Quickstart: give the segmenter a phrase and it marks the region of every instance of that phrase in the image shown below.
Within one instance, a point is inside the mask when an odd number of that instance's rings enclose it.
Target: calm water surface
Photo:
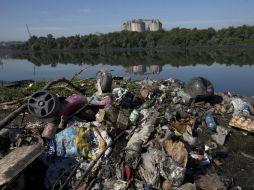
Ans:
[[[79,77],[86,78],[95,77],[96,72],[103,68],[111,70],[113,76],[131,77],[131,79],[142,79],[148,77],[152,79],[159,79],[176,78],[186,82],[192,78],[198,76],[203,76],[210,80],[214,85],[216,91],[229,91],[249,96],[254,96],[254,58],[252,50],[248,51],[235,51],[218,52],[216,51],[208,52],[174,52],[126,53],[96,54],[87,54],[83,53],[75,54],[53,54],[2,55],[0,65],[0,81],[33,80],[42,80],[57,79],[61,77],[71,78],[74,74],[78,72],[83,68],[88,68]]]

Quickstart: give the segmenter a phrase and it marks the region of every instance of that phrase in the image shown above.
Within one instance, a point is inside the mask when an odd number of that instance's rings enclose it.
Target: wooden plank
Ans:
[[[26,146],[20,147],[15,149],[3,158],[0,161],[0,186],[5,184],[9,182],[14,178],[39,156],[40,156],[43,151],[43,147],[39,144],[37,145]]]

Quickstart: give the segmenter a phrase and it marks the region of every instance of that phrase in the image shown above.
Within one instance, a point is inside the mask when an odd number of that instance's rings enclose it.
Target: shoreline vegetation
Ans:
[[[125,31],[102,34],[77,35],[73,36],[55,38],[52,34],[48,34],[46,37],[42,36],[38,37],[36,36],[32,36],[25,42],[11,45],[12,50],[27,51],[44,51],[75,50],[92,52],[103,51],[131,51],[154,50],[176,50],[197,49],[201,48],[210,49],[237,48],[241,47],[246,48],[254,48],[254,26],[243,25],[238,27],[230,27],[217,30],[212,28],[204,29],[199,29],[195,28],[191,29],[183,28],[174,28],[168,31],[163,30],[155,32],[131,32]]]

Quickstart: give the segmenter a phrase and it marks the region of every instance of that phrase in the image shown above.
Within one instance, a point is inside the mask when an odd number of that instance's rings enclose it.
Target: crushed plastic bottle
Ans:
[[[190,103],[192,101],[192,97],[188,94],[181,90],[177,93],[178,96],[182,98],[183,103]]]
[[[242,108],[243,115],[249,115],[250,114],[249,110],[249,106],[248,103],[244,102]]]
[[[232,98],[231,104],[233,105],[234,109],[234,115],[239,115],[247,113],[249,113],[249,106],[247,102],[245,102],[240,98],[234,98],[233,100]]]
[[[208,128],[214,131],[215,131],[217,126],[215,122],[214,118],[212,114],[212,110],[208,110],[205,114],[205,121]]]

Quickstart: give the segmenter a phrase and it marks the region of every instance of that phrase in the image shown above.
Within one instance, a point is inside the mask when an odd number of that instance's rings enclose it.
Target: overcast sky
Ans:
[[[28,40],[28,33],[26,29],[26,24],[28,24],[31,34],[39,36],[45,36],[50,33],[55,37],[75,35],[78,34],[82,35],[96,32],[105,33],[109,32],[120,31],[122,22],[133,19],[143,18],[146,19],[160,19],[165,30],[169,30],[175,27],[198,28],[205,28],[212,27],[216,29],[231,26],[237,26],[245,24],[250,25],[254,25],[254,0],[39,0],[0,0],[0,41],[21,40]]]

